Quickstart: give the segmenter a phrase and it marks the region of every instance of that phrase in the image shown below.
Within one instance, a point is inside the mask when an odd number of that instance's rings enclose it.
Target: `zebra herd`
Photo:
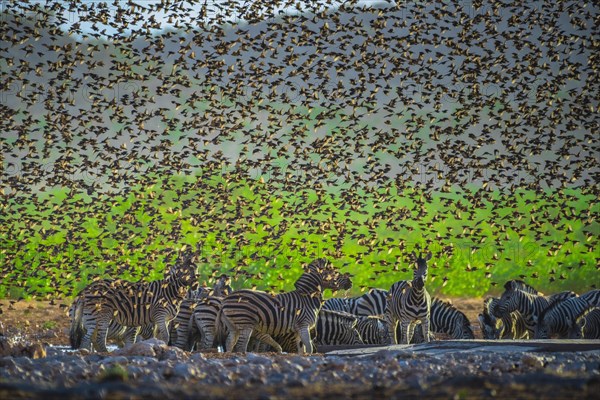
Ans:
[[[413,279],[394,282],[389,291],[374,288],[359,297],[323,299],[323,290],[346,290],[352,287],[350,275],[341,273],[325,259],[317,259],[310,263],[295,283],[295,290],[275,295],[260,291],[243,289],[232,291],[226,274],[219,277],[213,289],[199,288],[193,253],[189,249],[181,254],[162,280],[134,283],[121,280],[97,280],[81,291],[70,309],[71,323],[70,339],[72,347],[107,352],[106,341],[110,338],[122,346],[153,336],[185,350],[206,351],[219,348],[234,352],[265,351],[311,353],[321,345],[388,344],[429,342],[434,334],[443,334],[454,339],[475,339],[469,319],[450,303],[429,295],[425,286],[431,253],[411,255],[415,265]],[[600,319],[600,291],[596,290],[578,296],[570,291],[546,297],[521,281],[508,281],[502,297],[486,299],[479,321],[483,337],[487,339],[514,338],[547,338],[551,336],[597,338]]]
[[[484,339],[523,339],[573,338],[600,339],[600,290],[594,289],[579,296],[570,290],[547,296],[522,281],[512,280],[503,285],[505,290],[500,298],[489,298],[484,301],[483,311],[478,317]]]

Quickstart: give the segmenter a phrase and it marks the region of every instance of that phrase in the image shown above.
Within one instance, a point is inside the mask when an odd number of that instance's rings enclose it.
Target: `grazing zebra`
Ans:
[[[560,338],[568,338],[569,330],[572,325],[583,312],[591,306],[583,297],[574,297],[563,301],[557,301],[549,306],[539,314],[535,328],[534,339],[547,339],[554,335]]]
[[[186,296],[190,287],[196,284],[195,266],[192,262],[193,255],[186,251],[181,255],[176,264],[169,270],[164,279],[147,283],[143,282],[129,282],[121,280],[110,281],[106,280],[96,281],[83,290],[79,297],[75,311],[72,326],[74,332],[85,332],[80,346],[91,350],[93,336],[95,350],[106,352],[106,338],[111,321],[115,320],[120,326],[139,327],[149,325],[153,326],[153,330],[158,330],[157,337],[168,344],[169,338],[168,324],[177,314],[180,304]]]
[[[536,321],[541,312],[555,302],[559,302],[577,296],[572,292],[563,292],[547,297],[540,294],[536,290],[525,284],[519,281],[508,281],[505,285],[505,290],[493,311],[493,313],[504,320],[510,317],[510,313],[518,311],[523,318],[529,337],[533,337],[535,328]]]
[[[383,317],[372,315],[374,316],[362,316],[358,317],[356,328],[364,344],[375,344],[384,345],[390,342],[388,329]]]
[[[576,320],[572,322],[568,332],[568,338],[573,339],[600,339],[600,307],[596,306],[590,306],[583,311],[577,318]]]
[[[293,332],[298,353],[312,353],[312,347],[310,330],[315,324],[322,305],[322,290],[328,288],[334,290],[351,288],[350,278],[335,269],[324,259],[316,259],[308,266],[307,271],[295,282],[295,291],[275,295],[271,295],[262,291],[244,290],[236,291],[224,298],[221,310],[220,317],[229,331],[226,343],[226,349],[229,353],[235,349],[243,352],[247,351],[249,339],[254,334],[256,340],[263,342],[280,352],[282,348],[272,337]]]
[[[455,339],[473,339],[475,338],[468,319],[465,314],[458,310],[449,302],[437,298],[433,298],[431,303],[430,318],[430,331],[437,333],[443,333],[448,335]]]
[[[347,345],[362,344],[363,342],[359,333],[356,328],[357,322],[357,317],[352,314],[322,309],[319,313],[316,323],[316,336],[314,341],[316,345]]]
[[[413,336],[415,327],[417,322],[421,322],[421,327],[425,340],[429,343],[431,300],[430,296],[425,287],[425,283],[428,269],[427,263],[432,257],[431,251],[424,257],[421,255],[417,256],[413,251],[412,256],[417,266],[414,272],[412,281],[400,281],[393,284],[388,293],[388,297],[385,314],[386,323],[388,326],[390,341],[393,345],[398,343],[396,332],[396,327],[400,320],[401,332],[401,342],[408,345]]]
[[[490,297],[485,299],[483,313],[478,315],[478,319],[482,333],[484,339],[492,340],[501,339],[527,339],[529,336],[523,317],[518,311],[511,312],[508,317],[498,318],[493,311],[499,302],[499,298]]]
[[[387,291],[383,289],[376,289],[376,288],[358,297],[350,298],[332,298],[325,301],[322,308],[329,310],[349,313],[357,316],[384,315],[388,295]]]

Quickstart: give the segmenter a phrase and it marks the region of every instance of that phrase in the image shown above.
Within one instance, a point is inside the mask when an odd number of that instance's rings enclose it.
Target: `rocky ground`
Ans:
[[[438,342],[420,345],[333,352],[308,356],[272,354],[256,354],[188,353],[155,340],[143,342],[105,354],[88,354],[84,351],[71,353],[56,345],[65,343],[63,319],[57,319],[55,326],[45,326],[36,318],[45,316],[45,321],[54,321],[52,313],[35,306],[25,316],[26,304],[18,315],[23,327],[21,331],[15,332],[16,320],[8,321],[7,316],[22,305],[12,303],[12,311],[4,301],[1,321],[5,333],[13,336],[3,338],[0,349],[9,355],[0,356],[0,399],[37,398],[41,399],[96,398],[212,398],[216,399],[309,398],[391,398],[395,397],[460,398],[598,398],[600,391],[600,342],[556,343],[549,345],[509,342],[501,345],[475,341],[461,342]],[[35,345],[30,349],[16,345],[23,337]]]

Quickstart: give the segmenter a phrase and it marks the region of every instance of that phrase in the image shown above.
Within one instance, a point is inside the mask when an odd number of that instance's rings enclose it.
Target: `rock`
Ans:
[[[523,365],[539,369],[543,368],[545,363],[543,357],[538,356],[530,353],[525,353],[521,358],[521,362]]]
[[[131,356],[136,356],[157,357],[157,354],[162,355],[167,348],[167,346],[164,342],[154,338],[151,339],[131,344],[123,348],[115,350],[113,353],[114,355]]]
[[[19,357],[28,357],[33,359],[37,359],[46,357],[46,352],[45,347],[38,343],[29,344],[20,342],[15,342],[3,336],[0,339],[0,357],[8,356]]]

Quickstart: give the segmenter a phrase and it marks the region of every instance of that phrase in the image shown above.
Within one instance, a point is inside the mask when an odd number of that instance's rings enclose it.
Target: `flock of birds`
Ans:
[[[269,205],[253,211],[249,200],[231,198],[231,187],[249,179],[252,190],[270,193],[316,191],[318,200],[283,205],[283,222],[264,239],[276,244],[295,219],[301,218],[300,234],[337,232],[337,256],[346,237],[359,238],[366,249],[356,257],[389,247],[393,238],[370,240],[381,224],[391,230],[416,220],[427,245],[455,240],[459,234],[478,247],[488,235],[466,225],[461,232],[436,233],[432,222],[424,222],[425,204],[432,201],[432,193],[464,189],[470,206],[450,196],[444,200],[448,210],[435,216],[436,223],[461,217],[474,220],[477,209],[491,203],[493,210],[487,221],[496,237],[508,236],[507,229],[525,223],[551,257],[565,250],[586,253],[598,251],[597,207],[578,212],[572,204],[579,197],[564,189],[575,188],[597,200],[598,196],[597,85],[598,66],[597,40],[592,34],[598,9],[591,3],[568,2],[515,4],[450,1],[445,3],[332,1],[218,2],[194,1],[124,2],[22,1],[3,2],[0,56],[4,79],[0,83],[2,191],[10,201],[2,204],[2,234],[8,238],[1,274],[23,280],[29,276],[15,267],[28,250],[26,240],[36,234],[40,217],[50,222],[41,234],[47,239],[65,225],[73,226],[65,241],[78,247],[79,220],[104,216],[119,196],[126,196],[136,187],[150,187],[165,176],[200,172],[198,182],[175,189],[182,209],[195,205],[199,211],[193,226],[209,220],[207,232],[220,229],[223,242],[232,237],[244,244],[249,228],[269,213]],[[373,199],[382,204],[401,193],[414,202],[410,209],[380,209],[373,221],[361,221],[364,206]],[[39,195],[57,188],[71,189],[66,200],[76,207],[67,220],[52,200]],[[530,190],[550,206],[530,213],[518,210],[518,191]],[[126,228],[137,221],[122,219],[114,236],[128,247],[133,233]],[[321,208],[342,213],[324,221],[312,218],[313,211]],[[182,224],[170,230],[165,241],[178,244]],[[552,238],[550,226],[568,233],[568,243]],[[338,204],[327,204],[331,186],[342,193]],[[550,280],[582,265],[567,263]],[[36,210],[55,210],[41,217],[22,205],[30,202]],[[68,252],[66,244],[50,249],[51,253]],[[218,174],[224,182],[217,186],[207,183]],[[64,275],[81,274],[62,265]],[[55,268],[50,258],[39,269]],[[582,225],[574,233],[570,220]],[[367,233],[356,229],[367,224]],[[501,252],[505,242],[496,243]]]

